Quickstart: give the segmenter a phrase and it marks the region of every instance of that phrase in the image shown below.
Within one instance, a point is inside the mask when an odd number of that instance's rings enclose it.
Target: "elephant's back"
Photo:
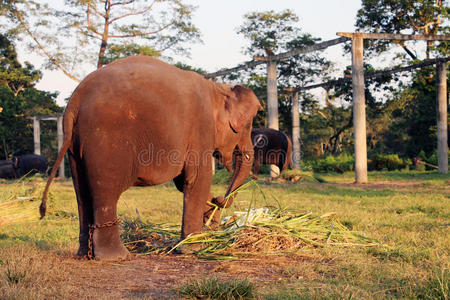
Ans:
[[[94,102],[98,103],[107,102],[108,105],[121,105],[120,102],[145,102],[148,104],[157,105],[163,101],[171,101],[177,104],[184,104],[187,100],[187,96],[199,95],[205,87],[206,80],[201,76],[194,72],[185,71],[154,58],[142,56],[137,56],[118,60],[90,74],[80,83],[75,92],[77,96],[82,98],[82,105],[87,102]]]
[[[252,130],[252,139],[254,143],[258,140],[258,136],[262,138],[259,139],[264,139],[258,144],[264,146],[268,149],[280,149],[287,150],[288,146],[288,141],[285,134],[281,131],[269,128],[256,128]]]
[[[78,118],[103,123],[114,124],[120,127],[131,125],[135,122],[153,123],[156,127],[159,123],[167,123],[169,118],[175,126],[188,126],[192,115],[200,116],[197,111],[212,110],[211,104],[207,100],[209,96],[206,80],[196,73],[182,70],[151,57],[138,56],[118,60],[92,73],[80,84],[72,97],[74,110],[77,110]]]

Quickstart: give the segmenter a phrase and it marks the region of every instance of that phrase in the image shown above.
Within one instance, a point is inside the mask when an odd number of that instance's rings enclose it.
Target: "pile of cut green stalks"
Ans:
[[[193,244],[201,244],[201,249],[192,253],[201,259],[211,259],[215,260],[234,259],[254,256],[267,255],[297,254],[316,247],[367,247],[382,246],[379,242],[347,228],[337,219],[334,213],[329,213],[321,215],[315,215],[310,212],[293,213],[281,208],[249,208],[244,212],[237,212],[233,215],[223,219],[219,230],[212,230],[189,236],[179,243],[180,231],[180,225],[150,224],[145,224],[139,220],[124,220],[122,237],[128,249],[132,252],[143,254],[167,254],[173,252],[178,246],[188,247]],[[240,187],[237,192],[244,189],[253,188],[259,191],[263,197],[268,198],[255,181],[251,181]]]

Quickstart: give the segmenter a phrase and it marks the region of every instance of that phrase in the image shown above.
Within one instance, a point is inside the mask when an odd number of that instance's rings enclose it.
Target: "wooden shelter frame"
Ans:
[[[302,48],[296,49],[280,54],[267,57],[256,57],[252,60],[236,67],[207,74],[205,78],[212,78],[224,76],[242,70],[249,69],[261,64],[267,63],[267,90],[268,124],[269,128],[278,129],[278,109],[276,65],[278,61],[297,55],[320,50],[351,40],[352,44],[352,78],[343,78],[324,83],[290,89],[295,95],[293,103],[298,101],[298,91],[325,86],[335,85],[347,81],[352,81],[353,93],[353,109],[355,168],[355,183],[368,183],[367,168],[366,114],[364,89],[365,90],[364,77],[368,78],[410,70],[436,64],[437,75],[436,92],[437,122],[437,140],[439,172],[448,174],[448,137],[447,110],[448,102],[447,98],[446,67],[449,57],[434,59],[418,64],[370,74],[364,74],[363,65],[363,39],[409,40],[442,41],[450,41],[450,35],[413,35],[378,33],[366,33],[356,32],[352,33],[338,32],[338,38]],[[293,147],[294,165],[299,167],[300,151],[300,139],[298,119],[299,119],[298,102],[293,107],[292,113],[293,119]],[[271,176],[276,175],[276,170],[271,168]]]
[[[33,120],[33,126],[34,148],[34,154],[41,155],[40,131],[40,121],[44,121],[53,120],[57,121],[57,129],[58,149],[58,153],[62,146],[64,138],[63,129],[63,114],[52,114],[50,115],[34,116],[31,118],[29,118]],[[59,178],[65,178],[65,174],[64,157],[59,168]]]

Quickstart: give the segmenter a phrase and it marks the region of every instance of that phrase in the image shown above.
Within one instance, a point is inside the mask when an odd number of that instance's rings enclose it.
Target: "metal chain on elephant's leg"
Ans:
[[[101,224],[89,225],[89,231],[88,248],[88,252],[86,256],[85,256],[88,260],[92,260],[95,258],[93,252],[93,234],[95,229],[105,228],[107,227],[111,227],[120,223],[120,219],[116,218],[118,219]]]

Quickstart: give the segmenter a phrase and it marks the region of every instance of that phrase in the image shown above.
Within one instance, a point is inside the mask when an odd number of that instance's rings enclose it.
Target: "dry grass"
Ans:
[[[280,208],[297,216],[311,210],[316,218],[335,211],[335,217],[351,232],[361,232],[391,247],[374,247],[306,246],[301,249],[301,254],[284,256],[262,255],[251,260],[201,261],[192,256],[168,255],[135,256],[129,261],[110,263],[80,261],[73,258],[77,248],[78,223],[75,197],[71,182],[57,182],[52,185],[54,196],[49,215],[43,220],[23,218],[29,211],[38,214],[32,204],[37,206],[38,201],[24,201],[20,199],[9,199],[8,202],[17,202],[15,219],[0,227],[0,298],[13,299],[85,298],[96,299],[175,299],[173,289],[193,278],[200,279],[214,275],[226,281],[234,278],[247,279],[255,285],[258,299],[318,299],[322,298],[383,299],[449,299],[450,210],[449,201],[450,196],[449,177],[431,173],[383,173],[369,174],[372,183],[367,185],[351,185],[354,174],[331,175],[321,174],[327,183],[301,181],[294,183],[259,182],[265,197],[250,189],[241,191],[231,208],[223,211],[223,216],[231,216],[236,211],[245,211],[250,207],[269,207],[273,211]],[[122,195],[118,209],[120,218],[135,219],[137,207],[143,224],[158,224],[153,230],[165,224],[179,224],[181,220],[182,196],[171,184],[147,188],[132,188]],[[296,244],[296,240],[267,239],[274,235],[272,227],[259,226],[241,229],[242,236],[234,240],[248,251],[261,252],[268,247],[275,252],[283,251]],[[11,186],[7,183],[0,183],[0,202],[6,202],[5,189]],[[176,241],[180,226],[174,225],[163,229],[174,232],[171,237]],[[227,186],[214,184],[212,191],[214,195],[223,193]],[[25,196],[33,190],[33,182],[23,184]],[[327,223],[325,235],[332,227]]]
[[[38,209],[45,185],[45,181],[39,177],[30,177],[28,178],[24,177],[16,181],[10,181],[2,185],[2,189],[0,191],[0,226],[5,225],[10,225],[26,221],[36,220],[39,215]],[[50,195],[49,199],[53,199],[53,195]]]

